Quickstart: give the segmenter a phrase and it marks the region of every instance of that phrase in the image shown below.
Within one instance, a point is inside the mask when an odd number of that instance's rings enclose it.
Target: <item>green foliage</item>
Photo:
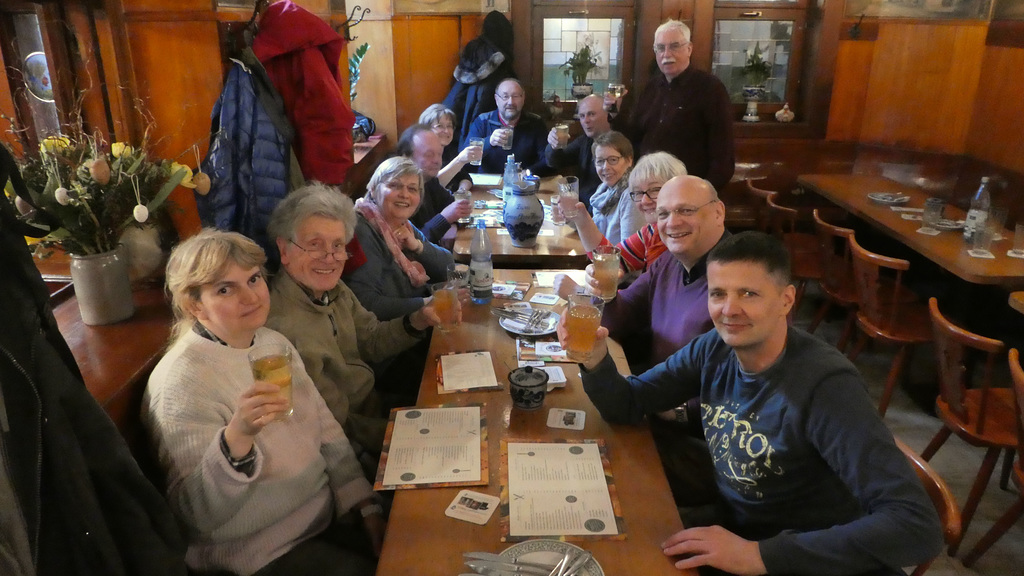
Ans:
[[[587,77],[592,70],[598,66],[601,60],[600,52],[594,53],[590,44],[584,44],[559,68],[565,68],[564,73],[567,76],[571,76],[574,84],[585,84]]]
[[[742,70],[748,84],[752,86],[763,86],[772,73],[772,66],[771,62],[765,61],[762,56],[762,52],[757,42],[753,52],[749,54],[745,65]]]
[[[357,96],[356,87],[360,77],[360,66],[370,46],[367,42],[358,47],[353,55],[348,59],[350,87],[350,102],[354,102]]]
[[[45,255],[53,246],[59,246],[69,253],[83,255],[106,252],[116,247],[121,235],[128,226],[136,223],[133,212],[138,204],[145,205],[152,219],[164,207],[168,196],[178,184],[191,186],[191,169],[166,159],[154,161],[147,156],[146,141],[138,148],[117,142],[109,148],[93,136],[69,130],[68,136],[47,136],[36,150],[28,151],[18,163],[28,190],[37,206],[60,220],[60,226],[39,242],[36,247]],[[97,160],[109,168],[103,176],[91,169]],[[34,211],[24,217],[30,222],[36,223]]]

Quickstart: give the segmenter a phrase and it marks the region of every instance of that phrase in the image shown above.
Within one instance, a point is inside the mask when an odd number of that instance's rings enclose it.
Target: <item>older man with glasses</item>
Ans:
[[[601,324],[607,328],[611,337],[622,344],[633,373],[639,374],[663,361],[692,340],[713,327],[707,306],[706,258],[711,249],[730,234],[724,227],[725,208],[710,183],[698,177],[684,175],[673,177],[659,187],[648,186],[643,196],[654,196],[657,233],[666,250],[627,288],[618,291],[616,298],[606,304]],[[683,507],[702,506],[716,499],[713,466],[703,443],[694,436],[700,436],[699,399],[651,418],[652,432],[676,502]],[[563,341],[567,334],[561,326],[558,334]]]
[[[496,110],[479,115],[471,124],[465,145],[475,138],[483,139],[483,154],[480,166],[466,166],[467,170],[485,173],[502,173],[508,155],[513,153],[523,169],[529,169],[533,175],[547,175],[553,172],[545,160],[545,152],[548,130],[543,120],[537,115],[524,111],[525,91],[516,79],[506,79],[499,84],[495,92]]]
[[[685,163],[689,174],[707,179],[719,192],[723,191],[734,173],[735,157],[732,125],[734,120],[732,105],[726,88],[716,76],[692,67],[690,59],[693,48],[688,26],[676,20],[669,20],[656,29],[654,47],[655,57],[661,74],[652,77],[640,95],[628,119],[617,117],[611,122],[614,128],[627,134],[636,145],[638,158],[653,151],[667,151]],[[617,101],[607,96],[606,106]]]
[[[282,270],[274,277],[271,288],[271,310],[267,325],[285,335],[296,347],[313,382],[359,454],[361,446],[368,459],[360,458],[371,476],[382,446],[387,420],[380,397],[374,389],[375,375],[370,363],[383,361],[419,343],[429,327],[438,323],[438,317],[429,304],[407,315],[384,322],[363,307],[350,289],[339,280],[348,255],[344,248],[355,232],[356,216],[352,201],[337,190],[318,183],[312,183],[291,193],[275,209],[269,225],[269,231],[281,254]]]

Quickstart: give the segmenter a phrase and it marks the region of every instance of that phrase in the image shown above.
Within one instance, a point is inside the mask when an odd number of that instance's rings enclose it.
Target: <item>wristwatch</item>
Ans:
[[[363,518],[369,517],[369,516],[374,514],[383,515],[383,508],[381,504],[377,503],[373,503],[360,508],[360,513]]]

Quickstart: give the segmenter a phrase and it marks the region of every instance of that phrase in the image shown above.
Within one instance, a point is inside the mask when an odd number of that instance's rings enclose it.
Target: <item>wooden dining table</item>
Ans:
[[[462,553],[476,551],[499,553],[513,543],[503,541],[498,511],[483,526],[447,517],[444,510],[464,488],[498,497],[501,486],[501,440],[526,440],[539,441],[604,439],[624,523],[625,539],[565,539],[592,553],[606,575],[642,574],[646,576],[692,574],[697,572],[679,571],[660,549],[660,543],[683,527],[681,523],[648,426],[611,425],[603,420],[583,390],[577,364],[560,363],[567,377],[567,384],[548,393],[541,410],[528,412],[513,408],[509,395],[507,374],[517,366],[515,336],[501,328],[489,309],[511,301],[496,299],[489,305],[464,305],[461,325],[447,334],[434,331],[419,394],[417,407],[483,403],[487,426],[487,484],[479,486],[430,487],[396,491],[377,575],[455,576],[472,571],[463,564]],[[437,359],[442,353],[489,350],[497,379],[504,389],[439,394],[436,373]],[[586,411],[585,428],[578,431],[546,427],[548,409],[558,407]],[[496,270],[495,281],[531,282],[532,273],[524,270]],[[613,346],[616,363],[625,371],[625,361],[620,348]],[[538,291],[552,291],[532,286],[525,295],[526,302]],[[558,303],[552,307],[533,304],[536,309],[552,308],[561,313]]]
[[[996,285],[1011,289],[1024,286],[1024,259],[1011,258],[1006,253],[1012,246],[1013,232],[1003,229],[1002,240],[993,241],[991,252],[995,257],[991,259],[973,257],[968,254],[961,230],[943,231],[933,237],[916,231],[923,226],[921,220],[909,220],[902,217],[903,212],[893,210],[868,198],[870,192],[906,195],[911,199],[899,207],[922,208],[929,195],[926,191],[879,176],[854,174],[811,174],[799,176],[797,184],[822,196],[914,250],[944,269],[969,283],[984,285]],[[966,216],[963,210],[953,205],[946,205],[943,218],[962,221]]]
[[[528,248],[515,247],[509,235],[498,232],[505,229],[492,227],[487,229],[492,248],[492,262],[496,268],[541,269],[583,269],[590,261],[577,232],[569,225],[556,226],[546,217],[542,227],[542,234],[553,234],[538,236],[536,246]],[[454,235],[452,250],[456,260],[465,263],[470,261],[470,249],[475,230],[471,225],[460,224]],[[473,202],[499,202],[500,198],[491,193],[493,186],[473,186]],[[550,205],[550,200],[555,191],[555,183],[553,179],[545,179],[541,183],[537,196],[545,206]],[[500,208],[474,208],[474,214],[478,215],[489,210],[500,210]]]

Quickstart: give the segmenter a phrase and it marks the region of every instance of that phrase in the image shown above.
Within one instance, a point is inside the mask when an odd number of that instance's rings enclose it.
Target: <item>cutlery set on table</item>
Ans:
[[[580,550],[575,547],[566,549],[561,558],[553,564],[537,561],[525,561],[519,558],[484,552],[472,552],[464,554],[465,562],[475,573],[460,576],[474,576],[482,574],[488,576],[583,576],[594,573],[590,570],[583,572],[584,568],[589,564],[597,566],[590,552]],[[575,554],[574,549],[580,551]]]

